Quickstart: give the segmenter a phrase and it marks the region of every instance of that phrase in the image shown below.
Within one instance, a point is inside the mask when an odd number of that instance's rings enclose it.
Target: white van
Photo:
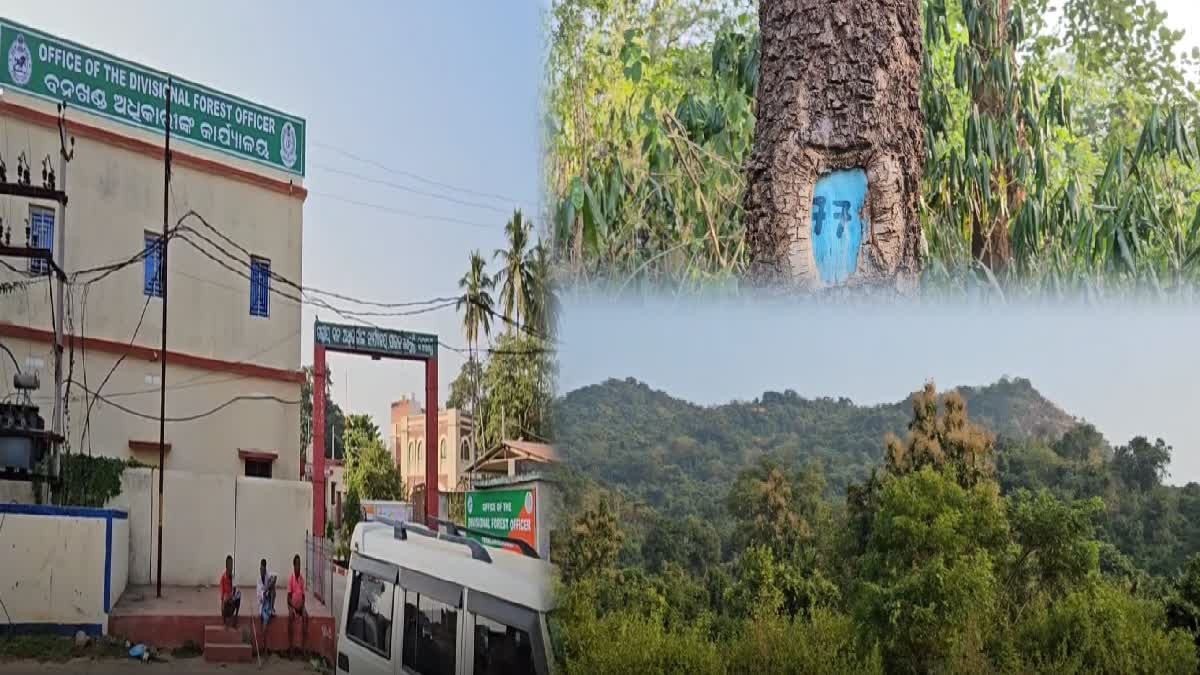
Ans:
[[[411,523],[377,520],[358,524],[352,535],[350,569],[337,645],[336,672],[357,675],[394,675],[405,673],[448,675],[502,673],[548,675],[553,666],[547,619],[551,606],[552,566],[521,541],[522,552],[484,546],[463,536],[466,531],[450,523],[441,524],[449,533],[436,531]]]

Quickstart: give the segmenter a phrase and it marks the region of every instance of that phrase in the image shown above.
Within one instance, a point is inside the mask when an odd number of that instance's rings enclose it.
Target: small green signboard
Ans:
[[[523,541],[537,551],[537,531],[536,494],[533,488],[511,490],[488,490],[467,492],[466,501],[467,528],[490,535]],[[484,536],[469,535],[486,545],[515,549],[514,545]]]
[[[410,359],[433,359],[437,357],[438,339],[436,335],[360,326],[326,323],[318,321],[315,325],[315,339],[316,343],[336,351],[367,354]]]
[[[152,132],[163,132],[166,119],[167,75],[0,18],[0,52],[7,66],[0,70],[0,85],[55,102],[66,101],[70,106]],[[303,177],[305,169],[305,121],[295,117],[184,80],[171,78],[171,136]]]

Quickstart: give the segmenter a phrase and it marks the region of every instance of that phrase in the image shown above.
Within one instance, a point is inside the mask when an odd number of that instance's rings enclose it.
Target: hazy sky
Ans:
[[[1029,378],[1041,393],[1071,414],[1091,422],[1112,442],[1123,443],[1135,435],[1160,436],[1175,447],[1171,482],[1200,481],[1200,348],[1200,314],[1195,307],[1174,308],[1127,306],[1102,309],[1072,306],[1030,307],[964,305],[860,306],[680,303],[661,301],[622,304],[570,297],[564,309],[559,384],[562,393],[609,378],[633,377],[682,399],[708,404],[755,398],[767,390],[793,389],[804,397],[846,396],[863,405],[901,401],[931,378],[941,387],[988,384],[1004,376]]]
[[[488,256],[503,243],[503,224],[515,206],[535,216],[539,194],[542,49],[540,2],[392,2],[380,0],[349,3],[211,0],[202,4],[158,1],[4,0],[0,15],[64,38],[305,118],[308,132],[303,272],[305,284],[361,298],[399,302],[455,295],[471,249],[479,248]],[[409,391],[423,395],[423,374],[420,365],[331,355],[336,400],[352,411],[369,412],[386,425],[389,401]],[[459,319],[452,308],[432,314],[376,320],[380,325],[438,334],[449,345],[464,346]],[[365,182],[328,169],[346,171],[492,206],[495,210],[474,208]],[[496,199],[446,190],[348,158],[331,147],[436,181],[508,198]],[[329,194],[420,214],[479,223],[479,227],[381,211],[337,200]],[[443,399],[463,359],[443,348],[440,366]],[[313,311],[304,308],[302,363],[311,363]],[[247,345],[247,353],[230,355],[240,360],[258,349]]]

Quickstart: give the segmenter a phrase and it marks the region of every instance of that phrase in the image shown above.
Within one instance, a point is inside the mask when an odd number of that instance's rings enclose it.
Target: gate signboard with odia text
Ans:
[[[493,536],[519,540],[527,543],[535,550],[539,550],[537,538],[537,497],[535,487],[521,489],[472,491],[467,493],[466,504],[467,528]],[[485,536],[468,535],[486,545],[518,550],[515,545]]]

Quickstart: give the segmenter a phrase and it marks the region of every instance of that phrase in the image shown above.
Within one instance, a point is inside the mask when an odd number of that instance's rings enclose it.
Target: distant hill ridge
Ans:
[[[883,457],[883,438],[888,431],[903,437],[911,417],[911,399],[875,406],[858,405],[846,398],[804,398],[792,391],[766,392],[754,400],[703,406],[679,399],[629,377],[586,386],[562,396],[555,404],[557,439],[567,464],[592,476],[630,489],[653,503],[672,497],[664,482],[685,478],[720,496],[740,470],[765,455],[790,463],[821,460],[832,490],[840,492],[852,481],[861,480]],[[956,388],[966,402],[969,418],[998,436],[1021,440],[1032,438],[1055,440],[1079,421],[1037,391],[1027,378],[1005,378],[986,386]]]

